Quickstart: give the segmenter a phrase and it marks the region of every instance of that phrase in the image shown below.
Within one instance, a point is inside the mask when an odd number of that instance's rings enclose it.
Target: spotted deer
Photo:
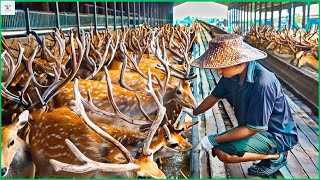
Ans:
[[[1,140],[2,148],[1,160],[2,174],[2,178],[34,178],[35,166],[32,160],[30,149],[28,144],[24,140],[19,137],[18,132],[27,124],[28,120],[28,115],[25,113],[21,113],[17,119],[19,120],[15,120],[15,116],[13,116],[13,123],[9,125],[1,127],[2,133],[2,142]]]
[[[30,148],[33,159],[36,166],[36,177],[78,177],[73,175],[67,176],[62,173],[54,173],[52,166],[48,166],[49,159],[45,160],[46,152],[52,153],[53,158],[56,154],[57,150],[53,150],[64,145],[56,144],[55,138],[59,139],[59,135],[55,135],[60,128],[56,129],[57,128],[50,128],[55,131],[46,135],[48,124],[46,124],[47,120],[54,127],[60,122],[61,128],[67,126],[66,123],[69,119],[81,119],[73,112],[67,108],[61,108],[48,112],[47,105],[48,101],[56,94],[63,85],[73,79],[75,73],[78,68],[84,53],[83,46],[77,38],[78,45],[79,43],[78,58],[73,45],[73,53],[72,64],[74,65],[70,71],[68,78],[64,79],[57,76],[56,80],[49,86],[47,88],[42,95],[37,88],[35,88],[38,95],[39,100],[35,102],[30,99],[28,94],[25,93],[26,88],[20,91],[19,95],[10,92],[7,88],[7,84],[13,79],[8,77],[7,81],[2,83],[2,96],[15,102],[19,102],[24,109],[29,109],[30,111],[31,122],[30,131]],[[161,171],[156,169],[156,165],[153,161],[151,156],[144,156],[144,158],[137,159],[137,164],[143,164],[150,163],[139,171],[142,175],[150,170],[152,172],[146,175],[153,177],[159,177],[163,178],[165,177]],[[33,75],[32,73],[24,87],[28,87]],[[157,119],[162,120],[164,113],[163,109],[162,112]],[[104,143],[102,146],[98,145],[98,153],[100,153],[99,148],[104,147]],[[40,147],[38,146],[37,140],[41,140]],[[49,142],[54,144],[51,146],[47,146]],[[41,127],[43,123],[47,125],[45,127]],[[118,164],[115,165],[121,167],[124,165]],[[20,48],[21,53],[23,53],[23,48]],[[15,71],[11,71],[10,77]],[[111,158],[116,162],[117,158]],[[73,136],[78,135],[75,131]],[[124,155],[127,159],[130,156]],[[85,175],[79,177],[86,177],[87,173]],[[147,139],[144,135],[143,140]],[[56,70],[55,72],[56,76],[58,74]],[[123,137],[123,135],[119,135],[118,137]],[[27,95],[28,99],[24,99]],[[100,137],[98,134],[94,136]],[[106,153],[102,153],[103,157]],[[124,171],[122,167],[120,171]],[[44,133],[37,133],[40,131]],[[32,57],[30,60],[32,63]],[[58,122],[52,124],[52,122]],[[85,129],[84,127],[79,129]],[[116,129],[115,132],[119,132]],[[94,176],[97,173],[93,173]],[[69,131],[75,129],[70,129]],[[129,158],[131,163],[131,158]],[[157,171],[156,173],[151,173]],[[62,133],[61,136],[65,133]]]

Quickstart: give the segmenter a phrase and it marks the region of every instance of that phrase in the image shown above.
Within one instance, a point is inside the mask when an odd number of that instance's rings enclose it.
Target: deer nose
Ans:
[[[7,172],[7,168],[5,167],[3,168],[2,169],[2,176],[4,176]]]
[[[148,178],[142,175],[138,175],[137,178],[138,179],[146,179]]]

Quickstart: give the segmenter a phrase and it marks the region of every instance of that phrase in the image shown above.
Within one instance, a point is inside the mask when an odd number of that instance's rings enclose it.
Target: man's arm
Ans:
[[[206,111],[214,105],[215,105],[215,103],[219,101],[219,99],[211,95],[210,95],[206,97],[198,107],[193,110],[193,114],[196,115],[198,115]]]
[[[229,142],[229,141],[233,141],[245,138],[253,135],[260,131],[258,131],[248,127],[249,126],[240,126],[224,134],[220,135],[218,135],[214,136],[214,140],[218,143]]]

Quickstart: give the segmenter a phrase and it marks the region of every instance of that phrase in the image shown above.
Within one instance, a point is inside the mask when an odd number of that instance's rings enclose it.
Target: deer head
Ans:
[[[19,120],[14,122],[10,125],[2,127],[2,150],[1,161],[2,173],[2,177],[5,177],[8,173],[10,169],[10,165],[17,152],[22,145],[23,147],[23,144],[27,144],[18,136],[18,131],[21,129],[28,123],[29,113],[28,111],[25,111],[19,115],[18,119]]]

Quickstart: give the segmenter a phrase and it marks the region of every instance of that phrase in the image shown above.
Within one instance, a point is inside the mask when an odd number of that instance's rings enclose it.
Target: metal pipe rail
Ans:
[[[92,4],[86,4],[86,7],[90,9],[94,14],[80,14],[79,3],[80,2],[76,2],[76,7],[75,12],[69,13],[64,12],[64,13],[59,12],[59,4],[57,1],[54,5],[54,12],[40,12],[30,11],[29,8],[25,8],[22,10],[16,10],[17,16],[3,16],[2,23],[5,23],[2,28],[8,29],[2,31],[2,35],[6,37],[23,36],[33,31],[42,34],[48,33],[52,32],[54,28],[59,28],[64,27],[63,30],[66,28],[78,27],[78,31],[81,29],[86,29],[86,25],[87,26],[91,24],[87,22],[92,16],[91,23],[93,23],[95,29],[101,28],[102,29],[110,27],[108,18],[113,15],[113,25],[114,29],[125,27],[124,22],[126,19],[128,27],[130,27],[133,25],[141,25],[140,19],[146,19],[145,14],[146,3],[143,3],[144,12],[143,15],[144,17],[140,17],[140,9],[141,7],[139,2],[137,9],[134,7],[132,11],[128,2],[126,8],[123,7],[123,2],[114,2],[113,8],[108,8],[108,4],[106,2],[105,6],[98,6],[95,2],[91,5]],[[160,4],[156,4],[152,7],[155,11],[160,8]],[[162,14],[162,16],[157,16],[158,19],[164,19],[166,15]],[[97,10],[104,10],[104,14],[98,14]],[[168,3],[166,7],[168,8],[173,6],[173,3]],[[69,21],[66,25],[62,20],[66,21],[65,19],[73,21],[70,23]],[[151,16],[152,22],[155,22],[155,17]],[[117,9],[117,5],[121,5],[121,10]],[[166,22],[169,22],[169,16],[166,16]],[[32,17],[36,15],[39,16],[38,18]],[[44,21],[44,13],[46,19]],[[119,24],[118,19],[121,19]],[[137,19],[140,22],[136,23]],[[153,4],[151,2],[147,5]],[[125,12],[125,8],[128,11]],[[85,25],[85,28],[81,27]],[[82,20],[85,19],[85,22]]]

